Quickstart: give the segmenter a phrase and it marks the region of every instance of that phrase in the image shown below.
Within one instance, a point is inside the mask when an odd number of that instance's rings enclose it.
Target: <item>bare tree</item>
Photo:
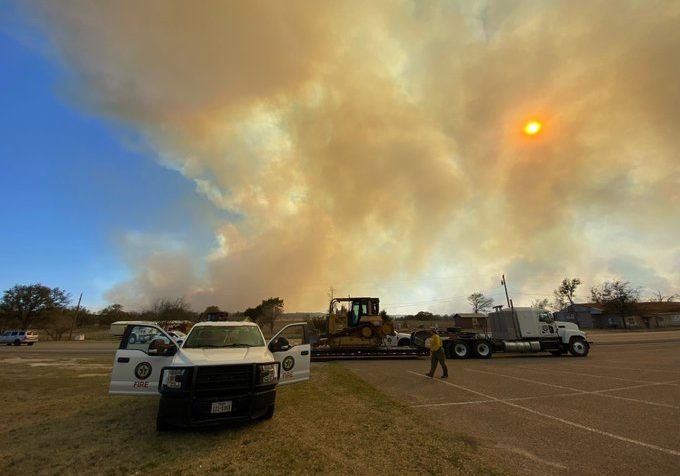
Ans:
[[[472,312],[476,313],[487,312],[489,311],[493,304],[493,298],[485,297],[483,293],[475,292],[468,296],[467,300],[470,304],[472,308]]]
[[[661,293],[662,292],[657,290],[650,298],[650,302],[674,302],[680,295],[676,294],[674,294],[669,296],[665,296]]]
[[[550,304],[550,302],[548,298],[544,298],[540,299],[534,299],[532,302],[531,307],[534,308],[542,310],[546,310]]]
[[[558,288],[553,291],[556,310],[561,310],[569,304],[569,311],[578,325],[581,326],[574,308],[574,297],[576,289],[580,286],[581,282],[580,278],[564,278]]]
[[[617,281],[605,282],[598,286],[591,287],[591,296],[593,301],[604,306],[606,311],[617,314],[622,318],[624,328],[628,328],[625,318],[634,308],[635,303],[639,300],[640,293],[639,288],[635,288],[628,282]]]

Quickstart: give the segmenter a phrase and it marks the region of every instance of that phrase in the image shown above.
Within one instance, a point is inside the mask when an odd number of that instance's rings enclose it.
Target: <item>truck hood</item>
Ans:
[[[183,366],[196,365],[213,365],[220,364],[273,362],[275,360],[273,356],[266,346],[261,347],[217,348],[199,348],[179,349],[173,359],[173,365]]]
[[[565,329],[569,330],[576,331],[580,330],[578,326],[574,323],[563,321],[555,321],[555,323],[558,327],[558,329]]]

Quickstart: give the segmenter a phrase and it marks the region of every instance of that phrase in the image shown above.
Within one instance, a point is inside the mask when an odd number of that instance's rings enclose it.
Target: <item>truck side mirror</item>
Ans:
[[[285,351],[289,350],[291,346],[289,344],[288,340],[284,337],[280,336],[282,337],[279,337],[274,341],[270,343],[269,348],[271,352],[278,352]]]

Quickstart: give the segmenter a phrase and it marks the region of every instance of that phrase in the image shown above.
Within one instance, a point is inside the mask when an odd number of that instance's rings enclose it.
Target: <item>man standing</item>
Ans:
[[[434,328],[430,329],[429,346],[431,353],[431,367],[430,372],[425,375],[431,378],[433,377],[438,363],[441,364],[443,370],[443,374],[441,378],[448,378],[448,370],[446,364],[446,358],[441,338],[436,332]]]

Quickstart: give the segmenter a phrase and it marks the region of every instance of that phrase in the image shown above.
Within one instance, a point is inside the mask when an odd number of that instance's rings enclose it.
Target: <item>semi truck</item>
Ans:
[[[512,308],[489,313],[487,321],[488,329],[481,331],[468,331],[458,328],[450,328],[438,332],[442,339],[447,358],[464,359],[472,357],[483,359],[490,358],[495,352],[517,352],[521,353],[548,352],[557,357],[568,353],[576,357],[584,357],[588,355],[590,346],[585,333],[579,329],[577,325],[569,322],[555,321],[551,313],[542,309],[513,307]],[[412,336],[412,345],[424,347],[429,331],[417,331]]]

